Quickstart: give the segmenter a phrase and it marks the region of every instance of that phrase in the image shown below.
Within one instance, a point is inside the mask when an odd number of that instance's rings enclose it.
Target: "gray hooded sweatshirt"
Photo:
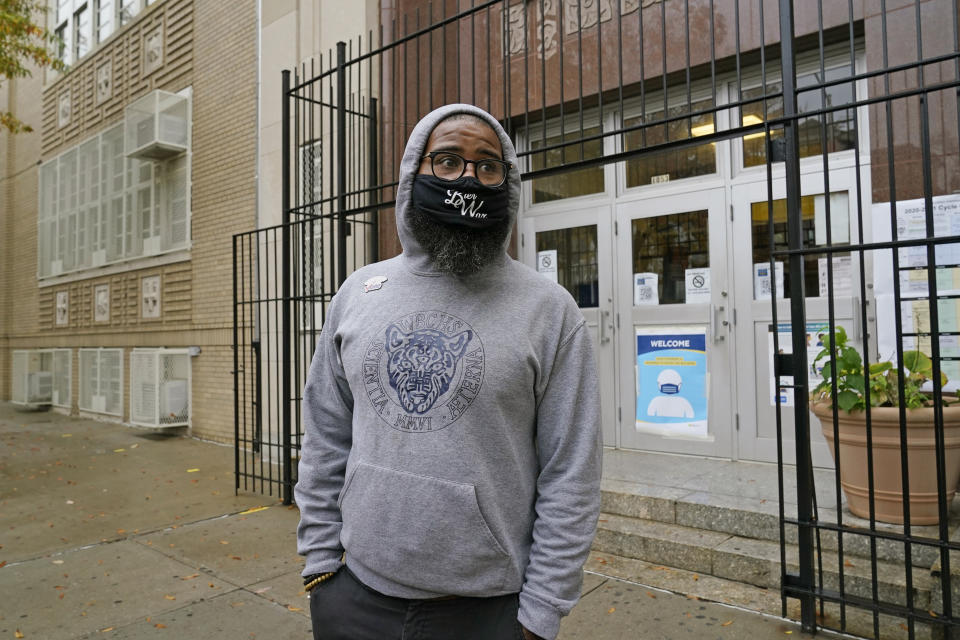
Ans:
[[[475,106],[456,104],[436,109],[419,122],[410,136],[402,161],[396,203],[397,228],[403,249],[401,256],[360,268],[347,279],[332,301],[309,372],[303,397],[304,436],[295,495],[301,513],[297,550],[306,557],[304,576],[337,570],[343,561],[364,584],[380,593],[403,598],[430,598],[450,595],[487,597],[519,592],[519,621],[529,630],[548,639],[557,636],[560,620],[580,598],[581,570],[596,530],[601,464],[599,395],[592,342],[577,305],[564,289],[504,254],[476,274],[461,277],[438,272],[414,238],[409,221],[412,183],[431,130],[444,118],[459,111],[478,115],[498,133],[505,160],[513,164],[508,176],[510,220],[516,220],[521,188],[514,145],[496,120]]]

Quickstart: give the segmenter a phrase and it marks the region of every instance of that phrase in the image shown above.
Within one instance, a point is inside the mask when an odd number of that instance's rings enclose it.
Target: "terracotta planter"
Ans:
[[[903,499],[901,465],[899,407],[878,407],[871,410],[874,477],[875,515],[877,521],[901,524],[903,520]],[[911,525],[936,525],[939,521],[933,408],[907,409],[910,504]],[[851,512],[863,518],[869,518],[869,503],[865,417],[861,411],[850,413],[839,409],[838,420],[841,483]],[[960,405],[944,407],[944,426],[947,504],[954,497],[960,476]],[[812,411],[820,419],[822,432],[834,456],[833,412],[828,402],[819,402],[812,405]]]

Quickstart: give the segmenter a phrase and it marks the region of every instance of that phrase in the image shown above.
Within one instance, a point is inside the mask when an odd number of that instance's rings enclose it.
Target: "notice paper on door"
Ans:
[[[709,392],[706,345],[706,328],[701,326],[672,326],[668,327],[641,327],[636,329],[636,379],[637,383],[636,425],[637,431],[673,437],[709,438],[707,417]]]
[[[808,390],[812,391],[822,380],[822,369],[824,362],[814,363],[815,358],[827,345],[826,339],[829,335],[829,324],[822,322],[807,322],[806,327],[807,379]],[[794,376],[780,376],[780,384],[776,384],[774,377],[774,325],[768,325],[768,359],[770,387],[770,405],[774,406],[778,403],[786,407],[792,407],[795,403],[795,397],[793,388]],[[786,354],[793,354],[791,325],[787,323],[779,323],[776,328],[779,353]]]
[[[557,254],[557,250],[546,250],[537,252],[537,272],[554,282],[558,282]]]
[[[770,263],[768,262],[754,264],[754,300],[770,300],[773,282],[770,277]],[[775,281],[778,300],[784,298],[784,287],[783,266],[783,262],[775,262]]]
[[[658,284],[658,275],[654,273],[634,273],[634,306],[649,305],[659,305]]]
[[[685,303],[689,304],[694,303],[710,303],[711,299],[710,272],[710,268],[694,268],[685,270]]]

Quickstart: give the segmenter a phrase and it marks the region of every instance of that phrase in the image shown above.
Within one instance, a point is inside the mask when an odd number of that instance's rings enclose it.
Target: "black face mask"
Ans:
[[[414,177],[412,193],[412,206],[439,222],[481,229],[492,227],[507,217],[509,213],[509,194],[505,183],[496,187],[485,186],[474,177],[465,176],[453,181],[445,181],[428,174],[419,174]]]

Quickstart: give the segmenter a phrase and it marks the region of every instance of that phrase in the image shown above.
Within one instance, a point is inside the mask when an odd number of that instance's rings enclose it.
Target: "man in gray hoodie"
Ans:
[[[402,159],[395,207],[402,255],[358,269],[342,284],[329,309],[304,389],[304,436],[295,495],[301,514],[297,550],[307,558],[303,575],[311,599],[314,639],[445,639],[556,638],[561,620],[578,601],[584,564],[598,517],[601,456],[597,378],[591,338],[577,305],[565,290],[505,254],[519,206],[521,188],[515,148],[495,118],[471,105],[455,104],[432,111],[413,129]]]

